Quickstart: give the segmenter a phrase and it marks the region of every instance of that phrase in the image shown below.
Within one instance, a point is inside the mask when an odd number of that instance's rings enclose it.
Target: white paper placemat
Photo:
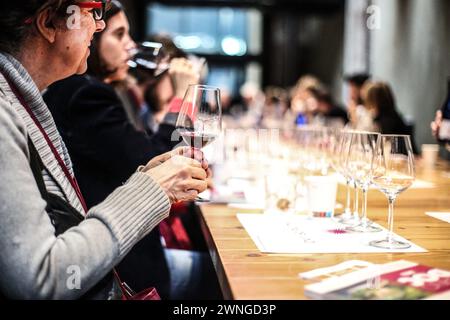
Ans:
[[[450,212],[426,212],[425,214],[432,217],[448,223],[450,223]]]
[[[295,254],[316,253],[366,253],[395,252],[426,252],[426,250],[403,238],[397,235],[394,238],[398,240],[407,242],[411,244],[411,248],[398,250],[377,248],[367,244],[373,240],[378,240],[386,238],[387,230],[383,228],[383,231],[372,233],[358,233],[346,232],[343,225],[329,218],[312,218],[304,216],[300,216],[273,214],[237,214],[238,218],[260,251],[264,253],[291,253]]]

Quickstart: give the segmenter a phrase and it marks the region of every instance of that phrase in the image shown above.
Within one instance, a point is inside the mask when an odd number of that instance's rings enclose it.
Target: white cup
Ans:
[[[422,156],[423,162],[425,167],[430,168],[434,167],[437,161],[438,157],[439,149],[439,145],[437,144],[423,144],[422,147]]]
[[[305,177],[306,193],[306,201],[309,214],[314,217],[333,217],[336,202],[337,186],[337,177],[329,175],[327,176],[309,176]]]

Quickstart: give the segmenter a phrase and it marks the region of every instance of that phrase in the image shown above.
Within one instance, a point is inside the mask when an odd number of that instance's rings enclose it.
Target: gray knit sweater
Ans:
[[[148,175],[138,172],[131,176],[125,184],[117,189],[103,202],[87,212],[85,221],[57,237],[53,226],[45,210],[46,204],[41,196],[31,170],[27,140],[30,137],[42,159],[44,165],[43,176],[47,190],[62,197],[81,212],[84,213],[75,191],[59,166],[54,156],[39,130],[11,90],[4,77],[6,77],[15,84],[57,149],[70,171],[73,172],[69,156],[52,118],[35,84],[23,66],[11,56],[0,52],[0,293],[10,298],[29,299],[74,299],[80,297],[105,276],[127,253],[130,249],[162,220],[168,216],[170,205],[169,199],[162,189]],[[109,298],[105,295],[99,298]]]

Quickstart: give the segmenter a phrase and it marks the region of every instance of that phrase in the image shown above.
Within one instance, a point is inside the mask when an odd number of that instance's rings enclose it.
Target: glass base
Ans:
[[[356,232],[367,233],[378,232],[382,231],[382,228],[375,226],[374,225],[370,223],[366,223],[365,225],[361,223],[362,224],[360,224],[356,226],[348,227],[345,229],[349,231]]]
[[[380,240],[372,241],[369,243],[369,245],[380,248],[391,249],[406,249],[412,246],[408,243],[403,242],[392,239],[390,242],[388,239],[382,239],[384,240]]]
[[[353,226],[357,225],[361,223],[359,216],[356,216],[352,214],[351,215],[345,214],[344,214],[337,217],[336,218],[338,222],[345,225],[349,225]]]
[[[194,201],[196,202],[203,203],[207,203],[211,202],[211,200],[202,198],[201,197],[197,197]]]

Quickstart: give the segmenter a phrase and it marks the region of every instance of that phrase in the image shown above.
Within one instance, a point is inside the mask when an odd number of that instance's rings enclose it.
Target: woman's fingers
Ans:
[[[202,168],[190,168],[191,176],[193,179],[205,180],[207,177],[207,172]]]
[[[184,197],[183,201],[190,201],[194,200],[198,195],[200,193],[196,190],[187,190],[185,194],[185,199]]]
[[[212,178],[213,174],[212,170],[209,168],[207,168],[206,171],[207,175],[207,179],[208,179]]]
[[[190,179],[185,182],[184,187],[186,191],[192,190],[196,190],[199,193],[201,193],[207,189],[207,182],[204,180]]]

